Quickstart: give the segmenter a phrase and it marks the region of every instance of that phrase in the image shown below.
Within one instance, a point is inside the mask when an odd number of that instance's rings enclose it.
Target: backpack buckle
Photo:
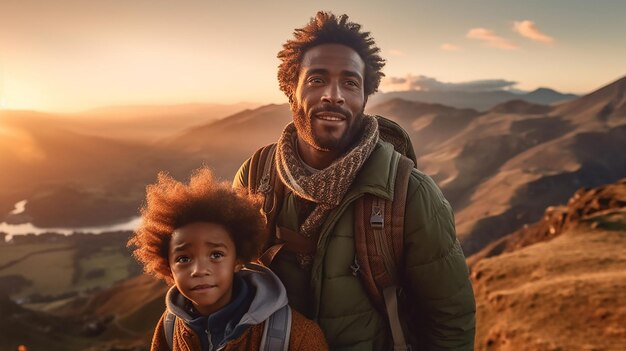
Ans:
[[[270,184],[270,178],[268,175],[264,175],[261,180],[260,184],[257,190],[259,192],[266,194],[271,190]]]
[[[373,229],[383,229],[384,225],[384,217],[382,213],[382,210],[380,206],[374,205],[372,208],[372,213],[370,219],[370,225],[371,225]]]
[[[358,263],[357,258],[355,255],[354,262],[350,267],[352,271],[352,275],[356,277],[360,269],[360,265]]]

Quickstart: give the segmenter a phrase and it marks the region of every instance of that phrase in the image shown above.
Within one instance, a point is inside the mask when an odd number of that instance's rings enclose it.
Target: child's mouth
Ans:
[[[191,290],[206,290],[217,287],[217,285],[207,284],[200,284],[202,285],[197,285],[192,288]]]

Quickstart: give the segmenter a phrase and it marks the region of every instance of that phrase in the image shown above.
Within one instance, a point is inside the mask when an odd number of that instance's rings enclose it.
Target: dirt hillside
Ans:
[[[595,189],[582,189],[574,195],[567,206],[549,209],[544,219],[509,236],[469,258],[477,303],[477,323],[476,350],[626,350],[626,201],[626,179],[615,184]]]

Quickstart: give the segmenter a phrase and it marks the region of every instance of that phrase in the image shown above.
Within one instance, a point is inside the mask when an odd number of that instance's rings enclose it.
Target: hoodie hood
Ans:
[[[252,291],[254,295],[251,301],[248,311],[244,313],[239,322],[234,329],[237,331],[233,336],[237,336],[248,326],[254,325],[264,322],[271,314],[288,304],[286,291],[282,283],[276,275],[266,267],[251,263],[245,265],[247,266],[235,275],[242,278]],[[166,306],[167,310],[175,315],[189,325],[198,317],[189,310],[190,301],[181,294],[175,285],[168,290],[166,297]]]

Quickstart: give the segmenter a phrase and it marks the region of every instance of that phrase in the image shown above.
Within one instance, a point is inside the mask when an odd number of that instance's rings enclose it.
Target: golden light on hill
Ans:
[[[41,149],[31,137],[22,135],[20,147],[16,151],[16,156],[21,160],[25,162],[32,162],[43,161],[46,156],[45,152]]]
[[[9,135],[11,131],[7,127],[2,124],[2,116],[0,113],[0,136],[7,136]]]
[[[3,145],[11,150],[14,156],[21,161],[29,163],[45,160],[46,154],[42,148],[37,143],[31,135],[23,131],[18,130],[2,124],[2,120],[0,117],[0,146]]]

